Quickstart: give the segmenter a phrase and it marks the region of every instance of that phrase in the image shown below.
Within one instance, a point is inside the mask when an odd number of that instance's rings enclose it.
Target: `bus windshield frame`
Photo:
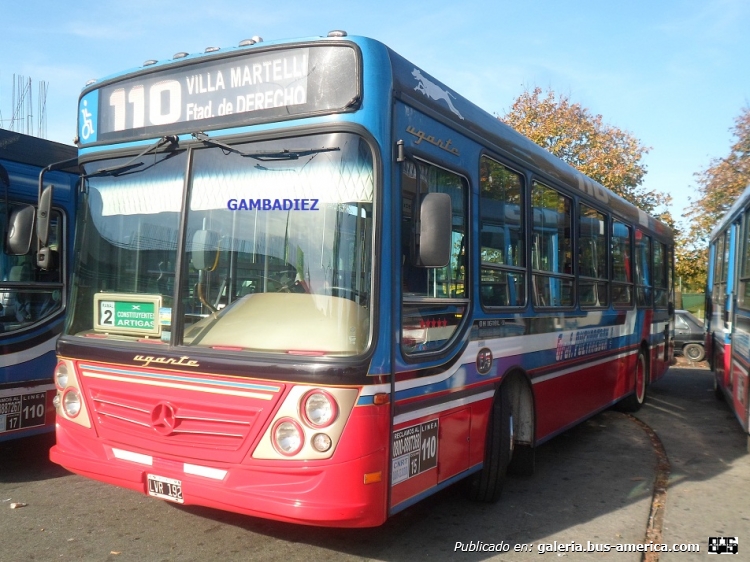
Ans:
[[[294,356],[347,357],[363,355],[372,344],[375,186],[374,150],[363,137],[350,133],[326,133],[308,136],[232,144],[232,148],[206,140],[183,149],[174,145],[167,150],[142,156],[137,163],[120,168],[131,156],[86,162],[86,196],[81,221],[67,335],[108,339],[113,342],[146,341],[190,348],[193,355],[197,348]]]

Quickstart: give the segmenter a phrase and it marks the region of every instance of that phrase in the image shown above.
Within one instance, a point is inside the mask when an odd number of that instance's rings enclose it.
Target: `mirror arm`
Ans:
[[[49,191],[45,192],[44,185],[44,177],[47,172],[68,168],[78,164],[78,157],[61,161],[50,164],[40,171],[38,183],[38,208],[36,226],[37,230],[36,259],[38,268],[46,269],[52,265],[49,256],[49,249],[47,248],[49,228],[50,212],[52,204],[53,186],[48,186]],[[47,195],[43,205],[43,195]]]

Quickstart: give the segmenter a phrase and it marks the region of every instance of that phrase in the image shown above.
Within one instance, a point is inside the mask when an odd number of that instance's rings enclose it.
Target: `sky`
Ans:
[[[208,46],[229,47],[256,35],[268,40],[322,36],[335,29],[380,40],[440,81],[494,115],[503,116],[523,91],[538,86],[567,96],[610,125],[628,132],[651,150],[643,159],[648,171],[642,186],[671,194],[673,199],[672,214],[679,221],[690,199],[697,199],[695,174],[706,169],[714,159],[728,156],[733,140],[731,127],[744,108],[750,106],[750,32],[750,2],[746,0],[632,0],[625,2],[554,0],[464,0],[449,2],[441,0],[295,1],[216,0],[167,2],[156,0],[110,0],[67,2],[56,0],[0,0],[3,30],[0,41],[0,127],[10,128],[16,76],[31,80],[32,134],[39,134],[39,83],[46,83],[46,138],[71,145],[76,133],[77,98],[86,82],[140,66],[147,59],[166,60],[178,52],[200,53]]]

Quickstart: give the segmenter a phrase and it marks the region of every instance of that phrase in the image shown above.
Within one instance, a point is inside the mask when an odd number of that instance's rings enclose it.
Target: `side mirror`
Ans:
[[[212,271],[217,267],[219,256],[219,237],[218,233],[208,230],[199,230],[193,235],[191,249],[191,262],[194,268],[200,271]]]
[[[428,193],[423,198],[420,206],[419,225],[418,265],[424,267],[445,267],[450,262],[451,248],[452,216],[452,206],[450,196],[444,193]]]
[[[26,255],[30,252],[34,226],[35,212],[34,207],[30,205],[25,205],[14,208],[10,215],[9,219],[6,244],[7,252],[11,255]]]
[[[669,316],[673,316],[675,312],[675,307],[674,303],[670,301],[669,303],[668,301],[668,312]]]

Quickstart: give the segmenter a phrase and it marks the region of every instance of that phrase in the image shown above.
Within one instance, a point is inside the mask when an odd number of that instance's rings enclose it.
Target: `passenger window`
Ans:
[[[631,245],[631,228],[617,220],[613,221],[612,240],[611,246],[612,248],[612,302],[616,305],[631,305],[633,302],[632,289],[632,281],[631,258],[632,254]]]
[[[33,239],[29,253],[20,256],[6,254],[3,247],[0,253],[0,330],[4,333],[21,330],[38,322],[54,314],[62,309],[62,286],[61,277],[62,265],[48,271],[38,270],[35,263],[36,238]],[[50,216],[49,247],[57,256],[57,262],[61,261],[62,217],[59,211],[52,211]],[[0,231],[7,232],[5,205],[0,203]],[[4,237],[0,244],[5,244]]]
[[[480,234],[481,278],[480,287],[482,304],[487,307],[510,306],[523,306],[526,301],[526,285],[524,239],[523,177],[499,163],[484,156],[480,164],[480,206],[481,230]]]
[[[608,305],[607,239],[608,223],[606,215],[584,204],[579,205],[579,259],[578,263],[579,283],[579,299],[582,307],[603,307]]]
[[[658,307],[667,307],[669,299],[669,277],[667,274],[667,268],[669,264],[668,259],[668,254],[665,244],[654,242],[653,280],[654,290],[654,304]]]
[[[712,301],[721,308],[725,302],[726,282],[728,275],[728,268],[729,236],[729,232],[725,231],[717,240],[714,246],[714,267],[713,282]]]
[[[636,301],[638,306],[651,306],[652,287],[651,258],[651,238],[643,233],[638,229],[635,230],[636,253]]]
[[[745,214],[744,223],[744,234],[742,260],[740,271],[740,277],[738,295],[738,305],[744,308],[750,307],[750,210]]]
[[[402,347],[406,354],[437,350],[447,345],[464,317],[468,302],[466,271],[466,233],[467,215],[465,199],[467,192],[466,182],[462,177],[433,165],[407,160],[402,167],[402,218],[401,222],[402,242]],[[450,196],[452,205],[451,254],[448,265],[441,268],[430,268],[418,266],[416,256],[418,242],[416,238],[421,200],[427,193],[446,193]]]
[[[533,182],[531,200],[533,216],[532,245],[531,249],[533,278],[532,285],[534,304],[540,307],[565,307],[574,305],[571,233],[571,199],[552,189],[538,182]]]

